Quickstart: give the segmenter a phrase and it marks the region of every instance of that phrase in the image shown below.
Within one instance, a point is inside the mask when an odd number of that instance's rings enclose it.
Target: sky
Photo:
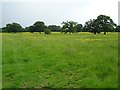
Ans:
[[[102,14],[102,15],[106,15],[111,17],[116,24],[118,24],[118,4],[119,0],[1,0],[0,3],[0,9],[1,15],[0,13],[0,18],[2,22],[0,22],[0,27],[2,27],[9,23],[16,22],[20,24],[24,27],[26,27],[32,25],[37,21],[44,21],[47,26],[50,25],[61,25],[62,22],[67,20],[70,21],[74,21],[84,25],[85,22],[91,19],[96,19],[97,17],[98,16]]]

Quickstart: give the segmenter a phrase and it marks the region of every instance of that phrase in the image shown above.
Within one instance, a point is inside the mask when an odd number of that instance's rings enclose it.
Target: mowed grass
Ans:
[[[99,34],[101,35],[94,35],[90,33],[70,34],[53,33],[50,35],[41,34],[37,33],[3,33],[2,36],[2,82],[3,88],[40,88],[44,87],[59,88],[114,88],[118,87],[118,33],[107,33],[107,35]]]

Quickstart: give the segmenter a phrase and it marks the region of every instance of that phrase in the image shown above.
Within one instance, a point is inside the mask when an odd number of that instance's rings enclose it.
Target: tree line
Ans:
[[[30,32],[32,33],[37,32],[41,33],[44,32],[46,34],[50,34],[52,32],[59,32],[67,34],[67,33],[72,34],[70,33],[85,32],[90,32],[96,34],[101,34],[99,33],[104,32],[105,35],[108,32],[120,32],[120,26],[114,23],[112,19],[108,16],[104,15],[100,15],[96,18],[98,19],[90,19],[89,21],[85,22],[84,27],[83,25],[73,21],[67,21],[60,23],[62,24],[62,28],[61,26],[53,25],[46,26],[44,22],[42,21],[38,21],[36,22],[32,25],[28,27],[23,28],[20,24],[16,23],[6,24],[6,26],[4,27],[2,27],[1,31],[4,32],[12,33],[21,32]]]

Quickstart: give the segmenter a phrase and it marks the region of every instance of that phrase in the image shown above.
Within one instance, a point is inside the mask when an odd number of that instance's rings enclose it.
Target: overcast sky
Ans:
[[[2,0],[0,4],[0,8],[3,8],[2,9],[2,16],[0,15],[1,20],[2,18],[2,26],[4,26],[8,23],[16,22],[21,24],[24,27],[28,26],[33,25],[34,22],[39,21],[44,21],[46,25],[53,25],[51,24],[61,25],[62,21],[70,20],[75,21],[79,23],[83,24],[90,19],[97,18],[97,16],[101,14],[110,16],[113,20],[114,22],[118,24],[118,1],[120,0]],[[2,7],[1,7],[1,3],[2,3]],[[1,9],[0,11],[1,13]]]

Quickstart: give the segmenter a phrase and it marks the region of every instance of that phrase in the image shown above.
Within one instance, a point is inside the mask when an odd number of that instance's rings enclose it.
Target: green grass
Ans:
[[[59,88],[113,88],[118,87],[118,34],[116,33],[107,33],[107,35],[99,34],[101,35],[94,35],[89,33],[71,34],[52,33],[51,35],[40,34],[38,33],[15,33],[17,34],[9,33],[3,33],[2,36],[2,84],[3,88],[40,88],[44,87]]]

